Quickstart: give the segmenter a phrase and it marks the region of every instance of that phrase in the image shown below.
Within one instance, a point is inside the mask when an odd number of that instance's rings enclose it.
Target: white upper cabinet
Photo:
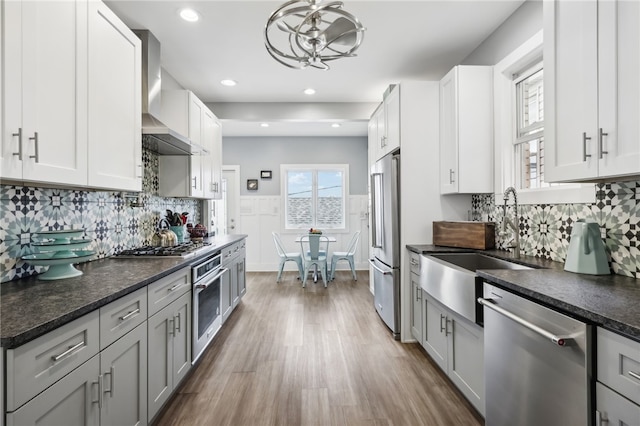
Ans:
[[[384,115],[384,108],[383,104],[380,104],[371,117],[368,124],[368,146],[369,168],[380,158],[379,154],[380,150],[380,140],[378,136],[379,132],[383,131],[384,123],[383,125]]]
[[[384,156],[400,147],[400,127],[401,123],[400,110],[400,85],[390,85],[384,95],[383,101],[370,118],[368,129],[368,139],[370,163],[373,163]]]
[[[190,139],[195,154],[190,156],[160,156],[160,167],[159,174],[160,194],[164,196],[221,199],[222,153],[222,137],[220,122],[201,100],[197,98],[193,92],[186,90],[170,90],[162,92],[162,119],[167,125]]]
[[[133,33],[100,1],[75,0],[58,2],[42,1],[3,1],[3,82],[0,164],[2,179],[123,190],[140,190],[142,169],[140,119],[140,43]]]
[[[3,1],[3,76],[1,178],[28,181],[40,181],[65,184],[87,185],[87,2]]]
[[[461,193],[493,193],[493,69],[488,66],[456,66],[440,81],[440,189],[442,194]]]
[[[591,0],[578,2],[568,1],[544,2],[544,54],[546,102],[545,134],[546,154],[545,172],[547,181],[586,181],[607,178],[640,175],[640,3],[636,1]]]
[[[92,1],[89,5],[89,46],[88,107],[89,117],[88,130],[89,136],[88,159],[88,185],[93,187],[116,188],[123,190],[138,191],[142,189],[141,103],[141,40],[124,25],[116,15],[101,2]]]

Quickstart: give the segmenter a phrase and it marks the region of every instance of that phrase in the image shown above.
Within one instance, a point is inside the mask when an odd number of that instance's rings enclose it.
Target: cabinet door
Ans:
[[[432,359],[438,364],[443,371],[447,372],[447,337],[450,327],[446,314],[442,309],[423,293],[423,312],[424,324],[423,329],[424,337],[423,346]]]
[[[453,68],[440,82],[440,189],[442,194],[454,193],[458,193],[458,171],[457,162],[458,154],[457,150],[458,130],[456,101],[457,95],[456,79],[457,68]]]
[[[71,425],[99,425],[100,416],[99,405],[101,401],[99,394],[99,356],[96,355],[17,410],[6,415],[7,426],[20,425],[20,426],[35,425],[66,426]]]
[[[370,171],[371,165],[376,162],[379,157],[378,154],[380,150],[379,144],[378,127],[378,122],[382,105],[380,105],[370,118],[368,125],[368,144],[369,166]]]
[[[583,179],[597,176],[598,152],[598,108],[597,43],[598,5],[596,1],[556,1],[544,3],[544,32],[545,36],[544,51],[545,121],[545,175],[548,182]]]
[[[640,424],[640,406],[637,405],[598,382],[596,382],[596,416],[599,421],[596,425],[636,425]]]
[[[203,132],[203,142],[206,153],[202,158],[203,162],[202,166],[204,198],[211,199],[222,199],[221,182],[222,167],[221,136],[221,129],[220,124],[213,113],[209,109],[204,109]]]
[[[234,308],[238,305],[240,296],[239,291],[239,271],[238,266],[239,258],[236,256],[233,261],[231,266],[232,272],[230,277],[231,285],[232,307]],[[239,245],[236,245],[236,250],[239,250]]]
[[[411,288],[412,292],[411,315],[411,332],[413,336],[419,342],[423,342],[422,329],[422,290],[419,281],[419,276],[415,274],[410,274]]]
[[[205,105],[197,98],[193,92],[189,92],[189,137],[191,140],[192,144],[196,144],[202,146],[204,145],[202,134],[204,113]]]
[[[86,25],[87,1],[61,2],[25,1],[20,2],[3,2],[8,14],[21,13],[15,16],[5,16],[5,23],[16,19],[20,22],[7,27],[10,41],[21,41],[20,58],[6,58],[6,84],[7,94],[5,133],[1,139],[12,145],[9,152],[5,151],[2,158],[15,161],[19,156],[8,155],[16,146],[16,138],[13,134],[22,131],[22,176],[24,180],[79,185],[87,185],[87,29]],[[21,81],[15,79],[16,74],[21,74]],[[15,170],[16,165],[12,164],[8,170]],[[16,30],[20,31],[19,35],[10,34]]]
[[[598,131],[599,157],[598,172],[601,177],[640,174],[640,83],[640,1],[599,1],[598,6],[598,73],[599,127]]]
[[[148,419],[152,419],[165,402],[169,397],[173,389],[172,372],[173,364],[172,353],[173,355],[174,312],[169,305],[148,319],[148,357],[147,361],[148,369]]]
[[[237,268],[236,266],[237,274],[237,284],[239,299],[243,297],[246,293],[246,260],[244,248],[243,247],[243,252],[240,256],[237,262]],[[242,247],[246,244],[243,242]]]
[[[191,368],[191,350],[192,340],[191,325],[192,321],[191,316],[191,311],[192,297],[191,293],[187,293],[173,303],[173,320],[175,329],[173,337],[172,348],[173,353],[172,362],[173,388],[175,388],[184,378]]]
[[[400,86],[396,85],[387,95],[384,100],[385,131],[386,143],[383,156],[384,155],[400,147],[400,113]]]
[[[194,197],[198,197],[200,198],[204,196],[202,165],[203,161],[202,160],[206,156],[197,154],[189,157],[190,163],[190,183],[189,196]]]
[[[108,347],[100,355],[100,373],[103,377],[103,403],[101,411],[101,426],[118,426],[147,425],[147,324],[143,323]]]
[[[103,2],[91,1],[89,7],[88,34],[89,69],[88,82],[88,182],[89,186],[122,190],[140,191],[142,184],[141,117],[141,41]]]
[[[233,301],[231,288],[235,280],[236,270],[231,265],[230,269],[230,273],[228,275],[228,279],[222,279],[220,284],[222,321],[223,323],[227,320],[231,313],[233,308]]]
[[[480,413],[484,415],[484,352],[483,329],[475,324],[449,313],[451,335],[448,336],[448,376]]]

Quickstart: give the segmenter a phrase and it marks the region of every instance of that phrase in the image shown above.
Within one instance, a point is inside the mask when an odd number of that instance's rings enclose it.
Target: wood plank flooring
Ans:
[[[155,421],[156,425],[454,425],[483,425],[483,420],[426,355],[418,344],[403,344],[393,340],[390,333],[375,311],[366,272],[358,271],[359,281],[353,281],[349,272],[339,271],[326,290],[320,281],[316,284],[309,280],[305,290],[292,272],[283,274],[281,283],[275,283],[276,273],[247,273],[247,293],[211,345],[172,399]]]

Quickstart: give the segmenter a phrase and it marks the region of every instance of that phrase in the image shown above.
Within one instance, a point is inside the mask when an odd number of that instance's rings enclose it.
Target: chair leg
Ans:
[[[332,257],[331,265],[330,280],[334,280],[335,276],[335,270],[337,262],[337,259],[333,258]]]
[[[280,262],[279,266],[279,270],[277,276],[276,282],[279,283],[280,281],[284,266],[284,262]]]
[[[309,271],[307,267],[305,265],[304,272],[302,280],[302,286],[303,288],[306,287],[306,283]]]
[[[354,281],[357,281],[357,278],[354,261],[351,257],[348,261],[349,261],[350,266],[352,273]]]
[[[296,262],[297,263],[299,275],[299,280],[303,280],[304,278],[304,267],[301,260]]]
[[[327,274],[328,266],[326,262],[322,265],[322,272],[324,287],[327,288]]]

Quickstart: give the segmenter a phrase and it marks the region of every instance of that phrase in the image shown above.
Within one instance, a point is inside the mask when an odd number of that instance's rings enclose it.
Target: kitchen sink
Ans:
[[[447,253],[445,254],[431,254],[429,256],[460,267],[474,273],[480,269],[533,269],[527,266],[477,253]]]
[[[476,270],[487,269],[533,269],[527,266],[492,257],[478,253],[442,253],[436,254],[422,255],[420,280],[422,289],[429,295],[443,304],[448,308],[471,321],[479,324],[483,324],[482,307],[475,301],[483,295],[482,284],[482,279],[476,275]]]

